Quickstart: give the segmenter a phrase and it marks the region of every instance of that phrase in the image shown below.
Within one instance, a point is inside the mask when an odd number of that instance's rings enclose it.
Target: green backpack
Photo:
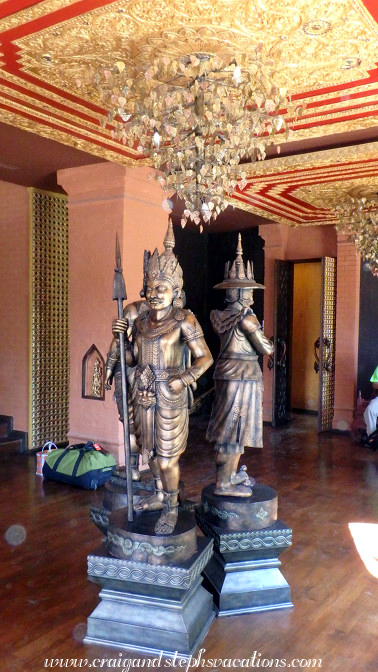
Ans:
[[[96,490],[100,486],[104,484],[112,474],[116,466],[114,457],[92,442],[88,442],[85,444],[77,444],[64,449],[59,449],[52,451],[46,458],[42,472],[44,477],[48,479],[58,481],[79,487]]]

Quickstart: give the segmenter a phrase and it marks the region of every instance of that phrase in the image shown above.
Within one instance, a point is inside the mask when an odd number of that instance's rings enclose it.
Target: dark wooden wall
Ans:
[[[212,309],[224,309],[225,290],[213,290],[213,286],[223,281],[225,262],[235,260],[238,235],[238,231],[213,233],[204,232],[200,235],[199,230],[193,230],[187,227],[175,226],[174,230],[176,242],[175,252],[183,269],[186,306],[196,314],[204,331],[205,337],[212,354],[215,358],[219,350],[218,338],[212,329],[209,316]],[[263,246],[264,242],[258,233],[258,227],[242,229],[242,242],[244,263],[248,260],[252,261],[254,265],[254,276],[257,282],[263,283],[264,275],[264,253]],[[261,323],[263,319],[263,289],[254,291],[254,311]],[[213,367],[198,382],[200,392],[205,390],[212,386]]]
[[[363,399],[370,399],[372,395],[372,387],[370,382],[370,378],[378,364],[378,277],[374,277],[362,262],[361,269],[360,302],[359,346],[358,361],[358,372],[357,389],[361,391]]]

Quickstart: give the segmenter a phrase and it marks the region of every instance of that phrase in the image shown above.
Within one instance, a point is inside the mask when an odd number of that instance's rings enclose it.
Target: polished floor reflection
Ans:
[[[275,667],[262,661],[322,659],[322,668],[328,672],[375,672],[378,666],[378,581],[367,569],[357,550],[348,523],[378,523],[378,454],[352,442],[348,435],[328,433],[318,436],[314,416],[296,416],[291,423],[279,428],[264,427],[264,450],[249,449],[242,460],[258,482],[274,487],[278,491],[279,518],[293,529],[293,546],[281,555],[281,569],[292,590],[293,609],[216,619],[202,645],[202,659],[250,659],[250,668]],[[0,451],[0,498],[1,512],[0,606],[3,626],[0,632],[3,672],[39,672],[46,668],[45,661],[55,659],[113,660],[102,666],[103,670],[114,669],[119,650],[82,644],[86,619],[98,602],[99,587],[86,579],[86,556],[101,543],[101,534],[89,520],[89,505],[102,503],[102,491],[89,492],[46,481],[35,475],[35,459],[16,452],[14,446],[4,445]],[[207,416],[192,416],[189,446],[181,461],[186,497],[198,502],[203,487],[214,480],[214,456],[212,447],[204,440]],[[133,658],[143,660],[136,653]]]

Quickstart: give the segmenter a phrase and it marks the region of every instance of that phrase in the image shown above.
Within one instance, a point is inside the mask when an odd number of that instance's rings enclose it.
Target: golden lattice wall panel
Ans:
[[[69,398],[69,306],[68,269],[68,215],[66,203],[66,197],[32,189],[30,193],[31,207],[31,352],[30,448],[38,448],[51,438],[55,443],[66,441],[68,428]]]

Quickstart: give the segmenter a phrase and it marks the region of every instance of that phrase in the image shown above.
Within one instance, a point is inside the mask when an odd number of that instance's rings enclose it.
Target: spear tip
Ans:
[[[126,300],[127,298],[125,283],[121,265],[121,257],[118,233],[116,235],[116,250],[115,254],[116,260],[116,265],[114,277],[113,282],[113,300]]]
[[[119,269],[121,268],[121,257],[119,241],[118,232],[116,232],[116,245],[115,252],[116,268]]]

